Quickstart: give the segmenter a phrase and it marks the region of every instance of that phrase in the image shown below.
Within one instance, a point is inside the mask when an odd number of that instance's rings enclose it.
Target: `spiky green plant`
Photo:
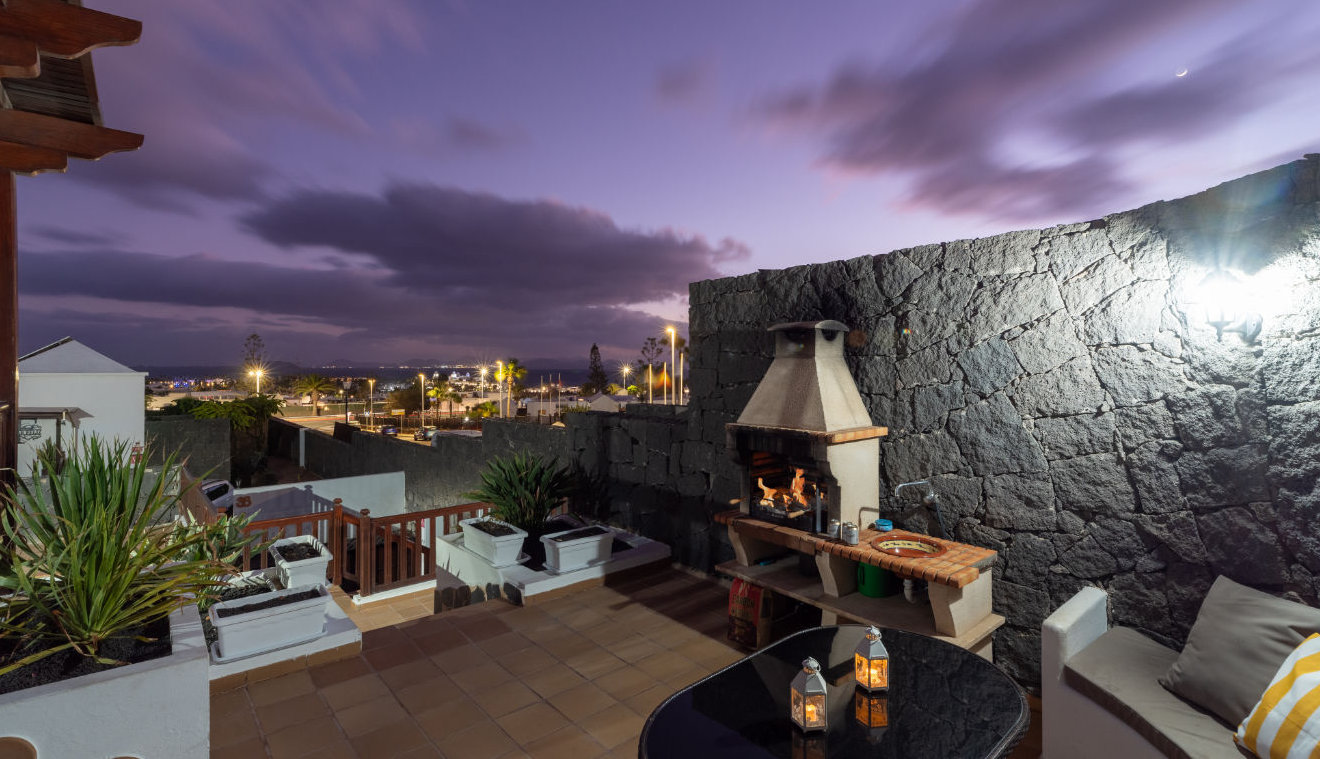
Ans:
[[[18,655],[12,661],[0,662],[0,675],[69,648],[102,664],[122,664],[99,654],[102,644],[163,617],[197,597],[213,592],[236,568],[207,554],[204,547],[219,538],[216,527],[181,532],[169,525],[180,496],[167,490],[176,468],[176,456],[169,456],[154,481],[148,481],[147,455],[132,458],[126,443],[107,444],[92,436],[66,458],[61,469],[54,461],[37,460],[31,484],[21,481],[17,490],[4,493],[0,527],[7,539],[0,549],[0,586],[9,591],[0,625],[0,637],[10,638]]]
[[[492,503],[492,516],[528,532],[532,536],[541,535],[547,517],[574,491],[574,477],[570,468],[554,459],[547,460],[530,454],[520,453],[507,457],[495,457],[481,474],[481,487],[464,496]]]

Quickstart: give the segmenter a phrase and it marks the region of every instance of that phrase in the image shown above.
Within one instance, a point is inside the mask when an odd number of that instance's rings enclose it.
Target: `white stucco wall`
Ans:
[[[144,391],[146,374],[137,372],[97,373],[29,373],[19,371],[19,410],[47,407],[77,407],[92,416],[80,420],[76,434],[69,422],[63,425],[63,441],[68,444],[78,437],[94,434],[108,441],[121,440],[131,445],[143,443],[144,437]],[[41,420],[43,436],[37,439],[21,441],[19,447],[19,470],[24,476],[28,473],[35,453],[49,436],[52,440],[56,429],[53,420]]]

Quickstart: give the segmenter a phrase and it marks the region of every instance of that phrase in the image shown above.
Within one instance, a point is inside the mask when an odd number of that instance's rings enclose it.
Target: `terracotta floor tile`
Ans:
[[[390,689],[395,691],[422,683],[435,681],[451,687],[452,685],[447,676],[427,657],[379,672],[379,676]]]
[[[610,646],[611,653],[625,661],[637,661],[665,650],[663,647],[641,634],[637,634]]]
[[[330,707],[335,710],[344,709],[369,700],[390,697],[390,691],[379,675],[371,674],[338,683],[320,689],[320,694]]]
[[[500,665],[512,674],[518,677],[523,677],[539,671],[557,662],[556,658],[538,646],[532,645],[500,657]]]
[[[444,755],[430,743],[426,743],[398,754],[396,759],[445,759]]]
[[[212,721],[210,731],[210,742],[212,747],[225,747],[261,737],[261,731],[254,712],[235,711],[228,714],[223,721]]]
[[[304,756],[320,748],[342,740],[344,735],[330,716],[299,723],[267,736],[267,744],[273,759],[291,759]]]
[[[555,663],[539,671],[523,677],[521,681],[543,698],[547,698],[557,693],[585,682],[585,678],[564,664]]]
[[[336,740],[323,746],[317,747],[299,759],[356,759],[360,755],[350,742],[342,738],[336,738]]]
[[[455,647],[430,657],[431,661],[452,677],[456,673],[478,666],[489,660],[477,646],[470,644]]]
[[[448,736],[436,743],[447,759],[493,759],[507,753],[517,745],[495,722],[484,721]]]
[[[433,629],[426,634],[413,637],[415,644],[429,656],[432,656],[469,643],[467,637],[460,631],[447,625],[442,629]]]
[[[496,616],[487,614],[480,617],[453,622],[454,626],[474,642],[494,637],[509,632],[511,628],[506,623]]]
[[[626,665],[624,661],[611,653],[607,646],[575,655],[566,659],[564,663],[586,679],[593,679],[608,672],[618,669]]]
[[[362,638],[363,650],[366,651],[381,647],[389,646],[407,641],[409,637],[404,632],[392,627],[374,629],[363,633]]]
[[[602,646],[606,646],[624,639],[634,633],[612,620],[608,620],[589,629],[582,630],[582,634]]]
[[[338,661],[312,667],[308,671],[315,685],[321,688],[371,673],[372,669],[366,661],[360,655]]]
[[[577,725],[589,734],[604,747],[611,748],[627,740],[637,741],[645,719],[623,704],[617,704],[578,721]]]
[[[255,759],[269,756],[268,755],[265,743],[260,737],[248,739],[238,743],[234,743],[221,747],[211,746],[210,759]]]
[[[650,675],[657,680],[663,680],[679,671],[691,668],[694,664],[684,657],[671,651],[666,650],[633,662],[634,666]]]
[[[595,642],[575,632],[559,636],[550,637],[537,641],[538,645],[562,661],[578,654],[598,648]]]
[[[383,671],[398,666],[404,665],[419,659],[427,658],[427,656],[410,638],[402,642],[365,651],[361,655],[378,671]]]
[[[252,708],[245,687],[235,690],[213,695],[210,700],[210,711],[212,721],[222,721],[224,717],[232,713],[250,712]]]
[[[700,680],[712,673],[716,669],[695,664],[689,664],[687,667],[662,678],[661,682],[668,686],[673,690],[679,690]]]
[[[334,712],[335,718],[344,732],[350,739],[376,730],[383,727],[410,720],[408,712],[392,697],[369,700]]]
[[[524,747],[528,754],[536,759],[592,759],[604,753],[605,749],[589,735],[575,725],[569,725]]]
[[[417,715],[456,701],[469,697],[442,675],[438,675],[436,679],[418,683],[405,688],[394,690],[395,697],[410,713]]]
[[[513,675],[483,653],[478,652],[474,654],[482,659],[483,663],[456,673],[449,674],[450,679],[463,691],[470,694],[478,693],[492,688],[514,679]]]
[[[317,688],[306,670],[301,670],[289,674],[252,684],[246,687],[254,707],[260,707],[296,696],[314,692]]]
[[[528,647],[532,642],[515,630],[477,641],[477,645],[490,656],[497,657]]]
[[[634,740],[628,740],[620,744],[602,756],[606,759],[635,759],[639,756],[638,746],[638,742]]]
[[[403,623],[398,627],[406,634],[414,638],[429,636],[442,631],[453,629],[446,617],[440,614],[432,614],[432,615]]]
[[[639,669],[629,666],[606,674],[593,680],[596,685],[617,699],[628,697],[654,686],[658,683],[653,677]]]
[[[421,746],[431,746],[427,737],[415,723],[407,721],[382,727],[360,736],[350,739],[352,745],[361,759],[392,759],[405,751]]]
[[[570,724],[564,716],[550,705],[539,701],[495,719],[508,735],[521,745],[525,746],[531,742]]]
[[[330,709],[318,693],[314,692],[264,706],[255,711],[263,733],[268,735],[295,724],[330,715]]]
[[[631,710],[642,715],[649,715],[652,711],[677,690],[666,684],[662,683],[623,700]]]
[[[550,697],[547,701],[570,720],[575,721],[608,707],[616,703],[614,698],[591,682],[587,682]]]
[[[516,680],[512,680],[487,690],[482,690],[472,696],[473,700],[492,717],[499,717],[522,707],[540,700],[536,693],[522,683]]]
[[[446,704],[438,708],[423,713],[416,718],[416,722],[432,739],[439,746],[443,747],[443,740],[446,736],[464,729],[475,723],[488,720],[487,715],[472,701],[464,699]]]

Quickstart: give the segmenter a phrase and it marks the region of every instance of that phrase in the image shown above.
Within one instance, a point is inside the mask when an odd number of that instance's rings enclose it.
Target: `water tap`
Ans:
[[[922,499],[922,503],[926,505],[932,505],[938,503],[938,495],[931,484],[929,480],[920,480],[898,484],[894,490],[894,497],[898,499],[901,490],[909,486],[926,485],[927,490]]]

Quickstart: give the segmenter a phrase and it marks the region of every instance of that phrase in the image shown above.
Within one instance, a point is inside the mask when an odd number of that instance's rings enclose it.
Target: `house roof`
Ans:
[[[21,357],[18,362],[19,373],[65,373],[110,374],[127,373],[141,375],[145,373],[136,371],[86,346],[69,336]]]

